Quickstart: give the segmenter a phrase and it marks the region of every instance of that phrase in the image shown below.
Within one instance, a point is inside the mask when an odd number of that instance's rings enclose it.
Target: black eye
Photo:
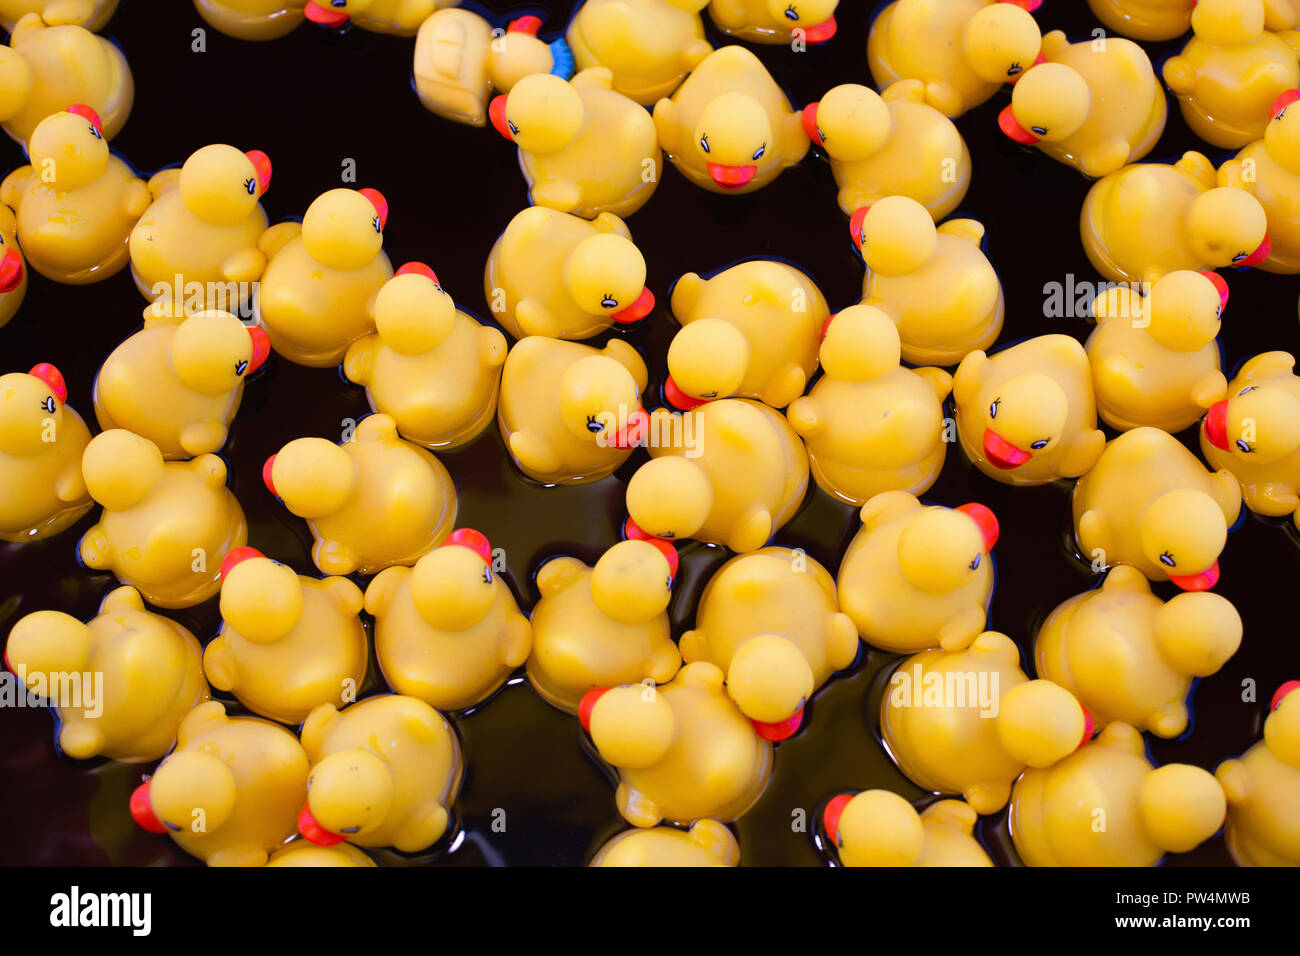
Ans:
[[[823,144],[827,141],[827,136],[819,125],[817,128],[817,133]]]
[[[492,574],[490,565],[485,565],[484,572],[484,579],[485,583],[492,584]]]
[[[344,828],[339,831],[340,833],[349,834],[354,834],[359,832],[360,826],[354,826],[352,827]]]
[[[1030,447],[1036,450],[1044,448],[1050,441],[1046,439],[1038,440],[1032,443],[1031,443]]]
[[[235,363],[235,371],[237,376],[243,376],[248,366],[248,361],[241,360]]]
[[[619,303],[610,293],[605,293],[601,302],[602,308],[609,309],[616,308]]]
[[[795,21],[799,21],[799,15],[792,3],[784,12],[785,17],[790,20]]]
[[[766,149],[766,145],[764,144],[757,149],[753,155],[752,159],[755,161],[759,160],[764,154]]]
[[[249,195],[254,195],[256,188],[256,179],[250,178],[243,183],[244,187]]]
[[[1176,563],[1174,558],[1170,552],[1164,552],[1158,557],[1161,563],[1169,567],[1174,567]]]
[[[979,566],[981,558],[981,554],[976,554],[969,566],[971,570],[976,570]]]
[[[1233,256],[1231,261],[1236,262],[1240,261],[1244,259],[1249,255],[1245,252],[1240,252]]]
[[[93,136],[97,139],[102,139],[102,134],[99,129],[94,126],[93,124],[88,127]]]
[[[707,134],[701,136],[700,141],[700,147],[707,155],[710,151]]]
[[[53,414],[56,410],[56,404],[53,396],[47,396],[41,404],[42,408],[49,413]]]
[[[1243,440],[1239,439],[1235,443],[1237,448],[1244,453],[1251,453],[1254,449],[1248,443]]]
[[[675,538],[675,533],[671,531],[664,531],[659,534],[658,537],[669,538]]]
[[[1258,386],[1249,385],[1245,387],[1238,393],[1238,397],[1246,394],[1258,388]]]
[[[1283,107],[1282,110],[1277,113],[1274,118],[1280,120],[1285,115],[1287,107]]]
[[[346,6],[348,0],[331,0],[331,5],[337,8],[341,8]],[[355,832],[355,829],[351,832]]]
[[[176,825],[166,821],[164,821],[164,825],[170,830],[174,832],[179,832],[182,828],[178,825]]]
[[[598,433],[603,430],[603,426],[597,421],[595,415],[588,415],[586,426],[589,432],[594,433]]]
[[[375,216],[372,220],[372,225],[376,233],[382,233],[382,226],[381,221],[379,216]]]
[[[1031,132],[1032,132],[1039,136],[1045,136],[1047,132],[1047,128],[1039,126],[1035,126],[1031,127]]]
[[[507,120],[507,125],[512,135],[517,135],[519,131],[517,126],[511,121]]]
[[[991,404],[989,408],[989,412],[990,418],[996,418],[997,413],[1000,402],[1000,398],[996,398]]]
[[[1012,76],[1016,75],[1023,71],[1019,62],[1013,62],[1007,70],[1007,75]]]

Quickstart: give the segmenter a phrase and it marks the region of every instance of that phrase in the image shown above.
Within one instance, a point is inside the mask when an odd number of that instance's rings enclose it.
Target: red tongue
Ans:
[[[11,248],[6,248],[0,263],[0,293],[7,293],[15,289],[21,283],[24,273],[22,259],[19,253]]]
[[[152,808],[149,797],[150,781],[145,781],[132,792],[129,803],[130,814],[139,826],[149,832],[161,834],[166,833],[167,829],[158,818]]]
[[[619,324],[633,324],[648,316],[655,307],[655,298],[649,287],[643,287],[642,292],[634,303],[628,307],[618,312],[612,314],[612,318]]]
[[[832,844],[838,845],[839,841],[838,834],[838,824],[844,810],[854,796],[850,794],[842,794],[835,797],[828,803],[823,815],[823,822],[828,837]]]
[[[313,0],[308,0],[304,12],[306,19],[316,24],[328,27],[339,27],[347,23],[351,17],[345,13],[340,13],[322,6]]]
[[[806,134],[812,142],[819,146],[824,146],[824,142],[817,124],[817,116],[820,102],[815,102],[806,106],[801,112],[801,121]]]
[[[710,175],[716,183],[727,188],[739,188],[753,180],[757,172],[757,165],[734,166],[712,163],[708,163],[708,170]]]
[[[1022,450],[1008,442],[991,429],[986,429],[983,438],[983,450],[990,462],[1000,469],[1009,470],[1018,467],[1028,461],[1032,457],[1031,453]]]
[[[271,161],[266,153],[260,150],[251,150],[244,153],[254,166],[258,183],[259,195],[265,194],[268,190],[271,181],[272,171]]]
[[[308,803],[304,803],[297,820],[298,830],[305,839],[319,846],[329,847],[344,842],[344,837],[327,830],[314,818],[310,811]]]
[[[707,400],[694,398],[683,392],[670,375],[666,380],[664,386],[664,396],[668,403],[678,410],[689,411],[706,404]]]
[[[820,23],[806,29],[805,34],[805,41],[810,44],[820,44],[828,41],[835,36],[837,29],[837,24],[833,16]]]
[[[1246,258],[1235,264],[1237,268],[1245,268],[1254,267],[1259,265],[1269,258],[1271,254],[1271,242],[1267,234],[1258,247]]]
[[[783,721],[773,723],[769,723],[756,720],[751,720],[756,732],[762,739],[773,742],[778,742],[788,739],[800,728],[804,709],[800,708],[795,714]]]
[[[1227,401],[1215,402],[1208,410],[1204,422],[1205,434],[1210,443],[1221,450],[1229,450],[1226,426]]]
[[[1221,575],[1217,559],[1210,568],[1197,574],[1182,576],[1170,576],[1171,583],[1186,591],[1204,591],[1214,587]]]
[[[998,119],[999,126],[1003,133],[1015,142],[1027,145],[1039,142],[1039,137],[1023,127],[1016,119],[1011,105],[1007,105],[1000,113]]]
[[[46,383],[54,393],[60,403],[66,403],[67,389],[64,377],[56,367],[49,363],[39,363],[30,370],[29,374]]]

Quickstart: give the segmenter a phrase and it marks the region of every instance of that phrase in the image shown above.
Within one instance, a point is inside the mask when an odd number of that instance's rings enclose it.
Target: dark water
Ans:
[[[528,202],[512,147],[494,133],[441,121],[421,108],[410,86],[412,40],[304,27],[270,44],[242,43],[207,29],[207,51],[191,52],[192,30],[203,24],[183,0],[127,0],[107,30],[125,49],[138,82],[135,110],[113,147],[146,175],[213,141],[267,151],[275,173],[265,204],[273,221],[299,215],[319,192],[340,185],[345,160],[355,160],[358,186],[378,187],[391,204],[384,245],[395,263],[427,261],[462,307],[485,317],[481,272],[491,245],[509,218]],[[472,714],[456,717],[469,764],[456,811],[465,833],[416,861],[440,864],[582,865],[622,825],[608,774],[591,755],[576,720],[549,708],[519,680]],[[851,247],[828,166],[814,155],[754,196],[724,197],[702,192],[667,166],[659,191],[628,223],[645,256],[660,308],[628,338],[647,355],[656,396],[674,323],[666,308],[670,284],[686,271],[711,272],[749,256],[786,258],[812,273],[834,310],[858,300],[863,269]],[[169,840],[136,830],[126,810],[127,796],[149,766],[69,762],[54,751],[50,715],[39,710],[0,711],[0,864],[192,864]],[[974,185],[959,211],[987,225],[986,249],[1006,288],[1007,318],[1001,344],[1052,331],[1087,337],[1085,320],[1043,318],[1044,283],[1095,280],[1078,241],[1077,215],[1089,184],[1075,172],[1010,142],[995,127],[1005,92],[958,122],[974,156]],[[855,665],[816,695],[800,734],[777,749],[774,778],[761,802],[736,825],[745,865],[822,863],[806,826],[828,797],[844,790],[886,786],[916,800],[926,796],[896,771],[876,737],[882,672],[896,657],[864,649]],[[1246,624],[1243,647],[1221,672],[1196,686],[1191,731],[1177,742],[1152,741],[1153,757],[1211,767],[1257,740],[1268,697],[1280,682],[1300,675],[1300,644],[1279,600],[1300,572],[1297,539],[1286,524],[1249,515],[1228,540],[1219,591],[1235,602]],[[540,489],[516,473],[494,427],[466,448],[441,456],[457,482],[462,526],[477,527],[506,552],[510,578],[526,608],[538,598],[531,577],[544,558],[565,552],[591,561],[618,538],[625,480],[638,459],[604,482],[573,488]],[[345,422],[369,412],[363,394],[332,371],[300,368],[275,357],[250,383],[224,455],[250,525],[250,544],[308,573],[310,534],[262,487],[260,467],[284,442],[304,434],[339,438]],[[1096,582],[1070,551],[1068,484],[1016,491],[983,477],[955,447],[928,498],[950,506],[977,499],[993,508],[1001,523],[992,623],[1029,650],[1035,629],[1057,603]],[[126,272],[97,286],[65,288],[33,275],[26,303],[0,335],[0,370],[25,370],[41,360],[55,363],[67,377],[71,405],[90,419],[94,372],[112,348],[138,327],[143,302]],[[94,516],[49,541],[0,547],[0,635],[22,614],[51,607],[88,619],[114,581],[79,567],[74,546]],[[1297,278],[1233,273],[1222,338],[1229,369],[1262,350],[1298,350]],[[864,53],[871,3],[843,0],[839,35],[824,49],[755,48],[799,107],[843,82],[870,82]],[[858,521],[814,487],[798,517],[776,537],[835,569]],[[690,543],[671,610],[676,634],[691,625],[698,592],[726,554]],[[1039,23],[1082,38],[1096,26],[1081,0],[1055,0],[1039,11]],[[1151,159],[1171,160],[1195,147],[1219,163],[1228,155],[1196,144],[1171,101],[1169,127]],[[567,20],[571,3],[487,5],[500,21],[528,12],[550,14],[542,35],[549,39]],[[1015,862],[1002,816],[982,819],[980,833],[998,862]],[[173,615],[206,642],[219,626],[215,601]],[[1217,838],[1171,865],[1228,863]],[[23,162],[18,148],[4,144],[4,168]],[[1257,682],[1259,702],[1241,702],[1246,679]],[[1177,44],[1148,45],[1156,66]]]

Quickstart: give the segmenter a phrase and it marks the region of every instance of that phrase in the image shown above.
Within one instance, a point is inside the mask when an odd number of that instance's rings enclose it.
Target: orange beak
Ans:
[[[779,742],[790,738],[801,727],[803,712],[802,707],[790,717],[783,721],[772,723],[750,720],[760,738],[772,742]]]
[[[850,231],[855,247],[861,247],[863,240],[863,229],[865,218],[871,206],[864,206],[854,211],[850,219]]]
[[[357,191],[363,196],[374,206],[380,221],[380,232],[385,228],[389,209],[388,204],[384,196],[378,190],[371,188],[364,188]]]
[[[991,429],[986,428],[983,437],[983,450],[986,458],[996,467],[1005,471],[1019,467],[1032,458],[1032,453],[1023,450],[1007,441]]]
[[[262,477],[265,485],[270,492],[277,497],[279,497],[274,485],[273,478],[273,468],[277,455],[272,455],[265,461],[262,471]]]
[[[680,561],[679,556],[675,548],[669,541],[659,538],[651,538],[646,539],[663,554],[669,565],[670,569],[670,578],[675,579],[679,568]]]
[[[1229,297],[1229,289],[1227,284],[1223,277],[1216,272],[1212,271],[1203,271],[1201,274],[1207,278],[1215,287],[1219,293],[1220,301],[1220,313],[1226,307]]]
[[[432,268],[422,262],[414,261],[405,264],[396,270],[395,275],[399,275],[416,274],[424,276],[440,286],[442,286]]]
[[[539,17],[531,15],[518,18],[507,25],[507,32],[512,33],[523,33],[536,37],[544,21]]]
[[[1275,710],[1281,705],[1283,699],[1291,693],[1300,689],[1300,680],[1290,680],[1279,686],[1272,699],[1270,705],[1270,711]]]
[[[804,36],[806,43],[815,45],[825,43],[834,37],[837,31],[837,24],[833,16],[820,23],[806,29]]]
[[[801,112],[801,121],[806,134],[813,143],[820,147],[824,147],[824,141],[817,123],[817,118],[819,106],[819,102],[814,102],[806,106]]]
[[[265,556],[262,552],[250,546],[242,546],[230,550],[222,562],[219,576],[224,580],[233,568],[244,561]]]
[[[689,411],[706,404],[707,400],[692,397],[683,392],[670,375],[666,379],[664,385],[664,397],[667,403],[680,411]]]
[[[1256,250],[1244,259],[1234,264],[1237,269],[1256,267],[1267,260],[1271,254],[1271,242],[1268,236],[1266,235]]]
[[[63,376],[57,368],[49,363],[39,363],[30,370],[29,374],[46,383],[54,393],[60,403],[66,402],[67,394],[67,387]]]
[[[14,248],[6,248],[3,256],[0,260],[0,293],[9,293],[19,286],[24,276],[24,269],[21,255]]]
[[[977,524],[983,537],[985,546],[985,553],[990,553],[996,544],[999,536],[999,524],[993,511],[986,506],[978,503],[970,503],[959,506],[956,510],[965,514]]]
[[[707,165],[709,174],[715,183],[728,189],[735,189],[743,187],[753,180],[757,172],[757,165],[734,166],[709,162]]]
[[[143,829],[149,832],[160,834],[167,833],[167,828],[159,819],[152,808],[149,796],[150,781],[145,781],[132,792],[129,803],[130,814],[137,824]]]
[[[1022,126],[1015,118],[1012,105],[1008,104],[1000,113],[998,119],[999,126],[1003,133],[1015,142],[1031,146],[1039,141],[1039,137]]]
[[[515,136],[509,125],[506,113],[508,94],[502,94],[493,98],[489,106],[488,114],[493,127],[505,138],[511,142],[515,142]]]
[[[335,11],[319,4],[314,0],[308,0],[304,10],[306,19],[316,24],[331,28],[339,28],[348,22],[350,18],[348,14]]]
[[[649,427],[649,415],[643,409],[639,409],[630,415],[626,427],[619,432],[613,439],[612,446],[619,449],[633,449],[639,447],[643,442]]]
[[[464,528],[451,532],[443,542],[441,546],[447,546],[452,545],[465,547],[479,555],[490,566],[492,555],[492,551],[489,541],[485,535],[474,529]]]
[[[263,366],[270,354],[271,348],[268,335],[261,326],[249,326],[248,331],[252,344],[252,354],[246,374],[251,375]]]
[[[850,794],[842,794],[835,797],[828,803],[823,815],[824,827],[828,838],[832,844],[839,845],[838,824],[844,810],[854,795]]]
[[[1284,92],[1277,97],[1272,107],[1272,115],[1275,120],[1283,110],[1292,103],[1300,99],[1300,89],[1291,89]]]
[[[1215,447],[1227,451],[1229,447],[1226,424],[1227,401],[1220,401],[1213,404],[1207,411],[1204,421],[1204,429],[1207,440]]]
[[[584,731],[590,733],[590,721],[592,712],[597,701],[607,692],[609,688],[598,688],[589,691],[581,698],[579,710],[579,718]]]
[[[1204,591],[1213,588],[1220,578],[1220,568],[1217,560],[1207,569],[1197,574],[1189,575],[1170,576],[1170,581],[1182,590],[1189,591]]]
[[[249,150],[245,154],[255,169],[258,186],[258,195],[264,195],[269,189],[272,173],[272,165],[269,157],[265,152],[258,150]]]
[[[304,803],[297,820],[298,831],[305,839],[317,845],[327,847],[336,845],[345,841],[343,836],[327,830],[317,821],[311,813],[308,803]]]
[[[102,134],[102,124],[99,116],[96,111],[92,108],[83,104],[77,104],[67,108],[66,112],[80,116],[90,121],[95,128]]]
[[[649,287],[643,287],[642,292],[632,305],[618,312],[612,314],[612,318],[619,324],[632,324],[640,321],[650,314],[655,306],[655,298]]]

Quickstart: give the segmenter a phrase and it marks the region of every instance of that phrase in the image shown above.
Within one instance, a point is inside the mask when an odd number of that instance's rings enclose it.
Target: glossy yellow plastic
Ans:
[[[190,631],[170,619],[147,611],[138,590],[123,586],[107,593],[96,616],[84,623],[58,610],[40,610],[22,617],[11,629],[5,650],[6,667],[19,676],[33,692],[58,691],[44,695],[59,714],[58,749],[76,760],[99,756],[130,763],[156,760],[172,748],[181,719],[196,705],[208,699],[208,687],[203,677],[200,645]]]
[[[1175,39],[1190,30],[1192,10],[1196,4],[1196,0],[1088,0],[1091,11],[1105,27],[1136,40],[1157,42]]]
[[[767,44],[810,45],[825,43],[835,35],[837,27],[833,14],[840,0],[710,0],[709,11],[713,22],[722,33],[748,41]]]
[[[303,22],[306,0],[194,0],[194,4],[201,17],[218,31],[241,40],[262,41],[277,39],[290,33]]]
[[[361,850],[349,843],[342,843],[329,847],[320,846],[302,838],[298,838],[288,843],[281,849],[272,854],[267,864],[268,867],[375,867],[377,864]]]
[[[165,462],[157,445],[122,428],[102,432],[87,444],[82,461],[82,473],[91,497],[104,508],[99,521],[86,532],[79,543],[80,560],[91,569],[111,571],[123,583],[137,588],[151,604],[168,609],[197,605],[218,592],[221,565],[230,551],[247,543],[247,523],[238,501],[226,486],[227,467],[223,459],[209,453],[184,462]]]
[[[311,764],[307,798],[298,822],[300,832],[310,841],[329,846],[346,840],[361,847],[393,847],[407,854],[422,851],[437,841],[446,831],[463,772],[460,746],[454,730],[437,710],[416,698],[386,693],[359,701],[340,711],[331,705],[321,705],[306,719],[300,735]]]
[[[1146,757],[1146,742],[1135,728],[1122,722],[1112,722],[1094,740],[1050,768],[1029,768],[1013,787],[1009,813],[1010,829],[1019,857],[1029,866],[1147,867],[1158,865],[1166,852],[1186,853],[1215,834],[1223,823],[1226,809],[1223,790],[1206,770],[1186,764],[1168,764],[1156,769]]]
[[[740,817],[761,797],[772,771],[772,749],[726,694],[723,671],[708,662],[686,664],[671,682],[658,688],[636,685],[592,692],[584,698],[582,718],[601,757],[616,769],[620,780],[615,801],[622,816],[635,826],[649,828],[664,820],[689,825],[707,817],[724,824]]]
[[[660,99],[653,108],[659,143],[680,172],[698,186],[717,193],[735,194],[752,192],[770,183],[786,168],[800,163],[811,145],[799,115],[758,58],[744,47],[726,46],[708,55],[669,99]]]
[[[24,300],[27,288],[28,272],[17,238],[17,216],[6,206],[0,206],[0,328],[4,327],[14,316]]]
[[[20,18],[31,13],[39,13],[45,22],[54,25],[72,24],[93,31],[101,30],[118,7],[118,0],[0,0],[0,24],[5,30],[12,31]]]
[[[569,24],[566,37],[579,69],[601,66],[612,71],[612,89],[645,106],[652,106],[660,99],[670,95],[681,83],[714,49],[705,37],[700,12],[710,0],[590,0],[580,7]]]
[[[853,795],[845,794],[832,799],[824,812],[824,825],[831,844],[835,847],[840,865],[848,867],[990,867],[994,864],[972,833],[979,817],[970,805],[958,800],[940,800],[919,813],[906,800],[889,790],[869,790]]]
[[[371,309],[377,331],[352,342],[343,358],[343,372],[348,379],[365,387],[371,409],[393,417],[403,438],[432,449],[448,449],[467,443],[487,428],[496,413],[502,366],[507,354],[506,340],[499,330],[482,324],[455,306],[426,265],[414,263],[402,267],[380,290]]]
[[[455,488],[445,467],[430,452],[399,437],[393,418],[377,413],[359,421],[351,438],[338,446],[322,438],[301,438],[290,442],[268,460],[262,474],[269,489],[297,516],[306,519],[315,541],[311,555],[318,568],[326,574],[374,574],[390,565],[409,565],[441,542],[454,526],[458,505]]]
[[[1229,807],[1224,840],[1239,866],[1300,866],[1300,694],[1294,693],[1296,682],[1291,681],[1279,688],[1272,703],[1272,711],[1264,721],[1263,738],[1238,758],[1229,759],[1218,766],[1215,775],[1225,792]]]
[[[1252,193],[1265,210],[1270,248],[1268,257],[1256,264],[1264,271],[1286,274],[1300,273],[1300,168],[1300,108],[1290,108],[1300,96],[1300,90],[1287,90],[1275,101],[1263,137],[1247,145],[1235,158],[1221,166],[1218,175],[1218,184],[1240,187]]]
[[[625,831],[607,842],[598,852],[589,865],[593,867],[734,867],[739,865],[740,852],[738,842],[729,829],[715,820],[701,819],[687,831],[664,826]]]
[[[990,510],[976,503],[956,509],[923,505],[914,495],[904,491],[889,491],[871,498],[861,510],[862,527],[849,544],[838,574],[838,596],[841,610],[853,620],[863,640],[872,646],[896,653],[910,653],[938,645],[953,650],[963,647],[984,630],[993,586],[992,562],[988,558],[997,537],[997,522]]]
[[[1203,590],[1213,587],[1219,576],[1218,558],[1226,542],[1227,529],[1239,518],[1242,495],[1236,479],[1226,468],[1210,473],[1193,454],[1166,432],[1149,426],[1128,431],[1109,442],[1095,466],[1077,482],[1072,499],[1076,542],[1084,558],[1098,567],[1116,564],[1131,564],[1153,581],[1171,580],[1183,590]]]

